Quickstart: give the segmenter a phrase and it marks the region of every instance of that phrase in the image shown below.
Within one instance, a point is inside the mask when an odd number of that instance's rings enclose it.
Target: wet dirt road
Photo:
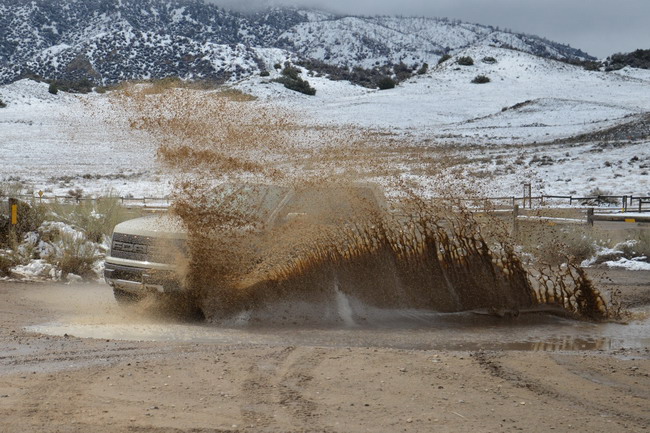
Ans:
[[[239,323],[221,327],[171,322],[116,307],[107,286],[70,286],[0,282],[0,432],[255,432],[534,431],[608,431],[646,431],[650,426],[650,361],[647,320],[624,326],[577,323],[553,317],[526,315],[506,320],[469,314],[435,315],[406,310],[364,322],[325,327]],[[623,291],[625,301],[641,316],[650,303],[650,273],[608,272],[615,286]]]

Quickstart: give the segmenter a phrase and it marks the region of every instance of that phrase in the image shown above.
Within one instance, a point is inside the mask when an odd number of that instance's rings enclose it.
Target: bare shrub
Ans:
[[[491,81],[490,78],[484,75],[477,75],[471,82],[475,84],[481,84],[488,83]]]
[[[0,250],[0,276],[5,276],[9,275],[10,269],[21,263],[17,258],[13,251],[9,250]]]
[[[47,205],[50,220],[63,222],[72,226],[85,233],[86,238],[91,242],[102,243],[104,236],[110,236],[115,225],[127,219],[128,215],[126,209],[121,206],[118,197],[109,195],[92,200],[85,200],[75,204],[58,203],[58,202]]]
[[[55,252],[47,257],[47,261],[51,264],[57,266],[62,272],[64,277],[70,274],[80,275],[83,278],[93,278],[95,275],[93,268],[95,263],[99,258],[98,252],[95,244],[86,240],[83,236],[79,236],[75,233],[61,232],[60,246]]]
[[[597,244],[590,229],[582,226],[551,226],[541,223],[536,224],[528,225],[522,237],[522,245],[525,251],[533,255],[538,261],[550,265],[555,266],[568,262],[579,263],[595,255]]]
[[[83,197],[83,189],[79,187],[76,187],[78,188],[70,189],[67,194],[67,195],[72,198],[79,200]]]
[[[452,56],[448,54],[444,54],[443,57],[442,55],[438,61],[438,64],[441,64],[450,59],[451,59]]]
[[[638,241],[635,248],[639,256],[645,256],[647,261],[650,261],[650,230],[640,230],[638,237]]]
[[[646,230],[639,230],[636,239],[632,239],[618,244],[614,247],[614,253],[610,256],[604,255],[598,256],[598,262],[602,262],[610,260],[616,260],[622,257],[629,259],[642,257],[646,257],[646,261],[650,261],[650,231]]]
[[[396,81],[391,78],[392,77],[386,76],[377,81],[377,87],[381,90],[386,90],[395,88],[396,84]]]
[[[606,190],[596,187],[589,192],[589,197],[597,197],[600,203],[610,204],[614,204],[618,203],[618,199],[611,197],[612,193],[611,191]],[[587,204],[594,204],[590,201],[588,201]]]

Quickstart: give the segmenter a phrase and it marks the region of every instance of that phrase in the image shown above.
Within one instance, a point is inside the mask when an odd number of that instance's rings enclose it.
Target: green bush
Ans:
[[[57,85],[55,81],[52,81],[49,85],[48,92],[54,95],[58,94],[58,89]]]
[[[497,61],[494,57],[488,56],[487,56],[482,59],[483,64],[484,63],[489,64],[493,64],[497,63]]]
[[[450,59],[451,59],[452,56],[448,54],[444,54],[438,61],[438,64],[441,64]]]
[[[396,85],[396,81],[391,78],[391,77],[386,76],[380,79],[379,79],[377,83],[377,87],[381,90],[393,89]]]
[[[413,72],[405,63],[401,62],[400,63],[394,66],[393,68],[393,72],[397,82],[400,82],[405,80],[411,77],[413,73]]]
[[[650,49],[638,49],[633,52],[627,53],[618,53],[608,57],[605,63],[605,71],[617,70],[627,66],[642,69],[650,69]]]
[[[270,72],[266,70],[262,70],[260,73],[261,78],[262,77],[265,77],[270,76]]]
[[[470,66],[474,65],[474,61],[472,57],[466,56],[462,56],[464,57],[460,57],[457,62],[459,65],[466,66]]]
[[[286,89],[288,89],[312,96],[316,94],[316,89],[310,86],[309,82],[303,79],[298,75],[302,72],[298,68],[287,63],[281,73],[282,76],[271,81],[282,83]]]
[[[477,84],[481,84],[488,83],[491,81],[490,78],[484,75],[478,75],[470,82]]]
[[[423,65],[418,69],[417,74],[419,75],[423,75],[427,73],[429,67],[428,63],[423,63]]]
[[[301,70],[298,68],[289,64],[286,64],[284,68],[281,72],[282,75],[291,79],[298,79],[300,74],[301,74]]]
[[[294,79],[287,77],[281,77],[274,80],[273,81],[283,84],[285,88],[302,93],[308,95],[312,96],[316,94],[316,89],[312,88],[307,81],[300,78]]]
[[[376,89],[378,80],[386,76],[393,76],[394,72],[394,67],[389,65],[377,65],[368,69],[357,66],[353,67],[339,66],[332,65],[313,59],[301,60],[297,64],[308,70],[312,71],[333,81],[348,81],[353,84],[362,86],[371,89]],[[408,78],[411,78],[409,73]]]
[[[0,100],[0,108],[6,108],[7,106],[7,105],[1,98]]]

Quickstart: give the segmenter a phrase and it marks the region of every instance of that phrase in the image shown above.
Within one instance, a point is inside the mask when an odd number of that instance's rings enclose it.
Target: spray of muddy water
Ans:
[[[381,139],[369,132],[337,128],[308,128],[291,121],[295,113],[272,109],[238,94],[197,93],[187,89],[154,88],[126,89],[119,100],[133,111],[132,127],[150,132],[160,142],[159,157],[162,163],[179,172],[173,211],[185,222],[189,231],[190,264],[183,276],[187,292],[210,320],[222,320],[265,310],[293,320],[338,321],[352,326],[363,314],[364,308],[406,308],[450,312],[479,309],[516,314],[521,310],[547,305],[567,314],[593,319],[604,319],[612,314],[607,304],[579,267],[572,265],[534,270],[524,266],[506,237],[486,228],[486,221],[477,219],[466,209],[434,206],[426,201],[414,188],[396,181],[398,196],[388,207],[372,187],[358,185],[364,178],[390,175],[385,152],[381,151]],[[395,167],[406,161],[391,161]]]

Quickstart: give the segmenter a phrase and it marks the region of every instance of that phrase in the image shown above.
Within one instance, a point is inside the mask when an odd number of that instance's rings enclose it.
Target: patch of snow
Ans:
[[[607,266],[617,268],[621,268],[632,271],[650,271],[650,262],[644,261],[648,259],[645,257],[640,257],[632,259],[621,258],[616,261],[608,261],[604,263]]]
[[[42,259],[31,260],[27,265],[20,265],[15,267],[11,270],[11,274],[21,279],[32,280],[41,280],[45,279],[52,280],[60,280],[61,276],[61,271],[57,269],[51,264]]]

